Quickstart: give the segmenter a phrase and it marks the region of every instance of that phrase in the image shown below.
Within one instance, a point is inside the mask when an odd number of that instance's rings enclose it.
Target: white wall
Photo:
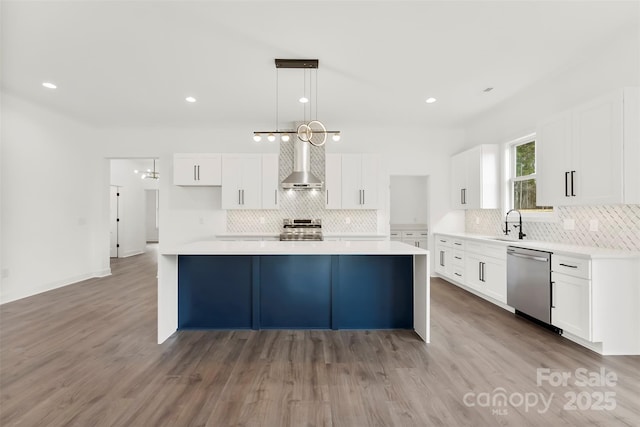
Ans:
[[[104,213],[108,214],[108,206],[96,195],[103,180],[109,177],[95,154],[98,150],[92,129],[73,120],[7,94],[2,94],[2,143],[1,198],[2,210],[1,227],[3,231],[1,245],[2,267],[8,275],[0,281],[0,301],[7,302],[90,277],[109,273],[108,252],[108,228],[102,227]]]
[[[157,242],[159,238],[159,230],[156,223],[156,210],[158,199],[158,190],[150,190],[146,189],[145,192],[145,231],[145,238],[147,242]]]
[[[640,85],[640,39],[637,26],[622,28],[618,34],[596,46],[578,62],[567,68],[561,70],[529,87],[514,97],[470,122],[466,125],[468,147],[486,143],[504,143],[535,131],[536,122],[544,118],[572,107],[614,89]]]
[[[426,176],[418,176],[392,175],[390,182],[390,224],[428,224],[428,205],[427,201],[428,193],[428,180]]]
[[[146,245],[146,206],[145,181],[141,179],[139,175],[133,172],[137,167],[137,162],[129,159],[112,159],[110,163],[110,184],[119,187],[119,208],[120,220],[118,224],[118,240],[119,244],[118,257],[126,257],[143,253]]]

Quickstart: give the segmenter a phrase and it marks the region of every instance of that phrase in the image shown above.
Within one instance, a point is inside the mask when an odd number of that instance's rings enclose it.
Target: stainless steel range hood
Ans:
[[[282,183],[282,188],[285,189],[304,190],[311,189],[322,189],[323,185],[322,181],[310,173],[310,145],[308,142],[304,142],[294,137],[294,156],[293,171]]]

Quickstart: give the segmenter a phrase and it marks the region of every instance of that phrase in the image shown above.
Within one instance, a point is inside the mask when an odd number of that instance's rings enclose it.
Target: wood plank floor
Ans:
[[[156,345],[156,266],[153,252],[113,262],[111,277],[90,280],[0,306],[0,426],[432,426],[552,426],[563,425],[640,426],[640,357],[602,357],[525,321],[437,278],[432,281],[432,344],[426,345],[411,331],[191,331],[177,333],[162,345]],[[592,374],[604,369],[618,377],[615,385],[576,385],[575,370],[581,368]],[[537,369],[547,368],[556,374],[571,373],[566,385],[537,384]],[[505,406],[499,398],[501,391],[507,399]],[[572,392],[578,399],[572,407]]]

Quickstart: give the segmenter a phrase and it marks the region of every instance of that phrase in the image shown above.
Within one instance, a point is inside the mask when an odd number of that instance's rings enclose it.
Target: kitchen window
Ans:
[[[510,167],[509,176],[510,198],[509,202],[510,208],[517,209],[523,213],[543,213],[553,212],[553,207],[547,206],[538,206],[536,202],[536,192],[537,188],[535,135],[531,135],[515,141],[509,144],[509,149]]]

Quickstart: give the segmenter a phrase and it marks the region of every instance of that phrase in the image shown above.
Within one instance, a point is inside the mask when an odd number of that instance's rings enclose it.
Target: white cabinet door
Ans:
[[[567,332],[587,340],[591,342],[591,301],[590,297],[591,293],[590,287],[592,281],[553,272],[552,275],[552,300],[551,323]]]
[[[262,157],[262,207],[264,209],[279,209],[279,169],[278,154],[263,154]]]
[[[362,203],[362,156],[359,154],[343,154],[341,161],[342,193],[342,209],[361,209]]]
[[[342,209],[342,156],[339,154],[327,153],[325,157],[325,205],[326,209]]]
[[[536,142],[537,160],[536,164],[537,174],[537,205],[542,206],[552,206],[572,204],[571,187],[571,158],[572,152],[571,117],[570,113],[562,113],[539,123],[537,127]]]
[[[472,253],[465,253],[465,284],[470,287],[482,292],[483,285],[482,278],[482,265],[483,259],[480,255]]]
[[[460,153],[451,157],[451,202],[454,209],[494,209],[499,207],[499,184],[498,180],[499,166],[499,157],[498,146],[494,144],[484,144]]]
[[[379,156],[370,154],[363,154],[361,161],[361,171],[362,202],[361,209],[378,209],[378,182],[380,171],[380,164]]]
[[[342,198],[342,209],[378,209],[378,204],[379,156],[367,154],[344,154],[341,156]]]
[[[621,91],[616,92],[597,99],[576,109],[573,114],[573,132],[575,160],[573,165],[574,175],[573,189],[577,203],[585,205],[608,204],[620,203],[623,199],[623,95]]]
[[[221,185],[221,156],[216,154],[204,154],[200,155],[192,154],[174,154],[174,160],[173,164],[174,174],[173,185],[188,186],[217,186]]]
[[[260,155],[224,155],[222,163],[222,209],[260,209],[261,205],[262,185],[261,186],[262,174],[262,160]]]
[[[494,299],[506,304],[507,284],[506,262],[492,258],[487,257],[481,262],[484,262],[482,269],[483,288],[482,292],[486,295]]]
[[[464,209],[464,195],[466,184],[466,152],[455,155],[451,157],[451,204],[454,209]]]
[[[466,180],[464,198],[465,209],[480,209],[483,195],[482,182],[482,178],[483,146],[477,146],[472,149],[467,151],[465,156],[466,164]]]

